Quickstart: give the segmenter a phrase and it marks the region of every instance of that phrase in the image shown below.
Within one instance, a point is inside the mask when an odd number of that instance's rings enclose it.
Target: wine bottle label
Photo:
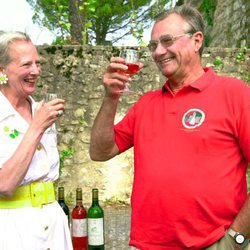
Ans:
[[[95,219],[91,218],[88,218],[88,244],[91,245],[103,245],[104,243],[104,227],[103,218],[99,218]]]
[[[72,236],[75,237],[86,237],[87,235],[87,219],[72,219]]]

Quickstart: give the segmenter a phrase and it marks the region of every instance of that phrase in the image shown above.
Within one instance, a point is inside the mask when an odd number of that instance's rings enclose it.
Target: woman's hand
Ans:
[[[35,128],[41,132],[42,133],[64,114],[65,110],[65,106],[64,105],[65,101],[62,99],[55,99],[46,103],[43,101],[40,102],[37,107],[32,121],[31,126]]]

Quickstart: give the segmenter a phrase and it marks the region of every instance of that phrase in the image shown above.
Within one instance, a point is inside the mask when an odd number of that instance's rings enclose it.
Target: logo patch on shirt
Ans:
[[[192,129],[198,127],[204,122],[205,118],[205,113],[199,109],[194,109],[196,108],[188,110],[185,114],[184,114],[182,119],[182,123],[185,128]]]

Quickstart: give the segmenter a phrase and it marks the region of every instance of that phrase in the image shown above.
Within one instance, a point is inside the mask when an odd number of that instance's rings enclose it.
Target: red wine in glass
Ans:
[[[124,63],[127,67],[128,65],[128,69],[125,71],[123,71],[124,73],[129,75],[131,76],[139,71],[139,64],[129,63]]]
[[[123,58],[126,61],[122,64],[124,64],[128,66],[128,69],[124,71],[118,71],[121,73],[131,76],[137,72],[138,72],[139,68],[139,55],[137,50],[131,49],[123,49],[120,53],[119,57]],[[119,93],[133,94],[137,94],[135,92],[129,89],[129,83],[125,83],[125,87],[124,89],[119,91]]]

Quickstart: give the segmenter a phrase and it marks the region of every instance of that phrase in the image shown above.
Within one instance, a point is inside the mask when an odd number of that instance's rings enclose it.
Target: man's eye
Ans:
[[[166,44],[171,44],[173,41],[171,37],[165,37],[161,39],[161,43]]]

